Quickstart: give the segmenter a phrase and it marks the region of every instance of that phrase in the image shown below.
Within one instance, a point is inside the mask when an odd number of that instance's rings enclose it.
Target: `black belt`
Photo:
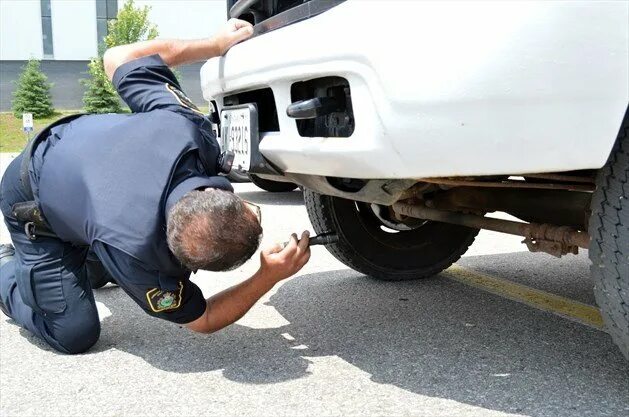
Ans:
[[[22,188],[27,199],[27,201],[16,203],[12,206],[12,214],[18,220],[25,222],[25,233],[30,240],[35,240],[38,236],[57,237],[50,227],[36,201],[34,196],[30,179],[29,170],[31,160],[37,146],[49,136],[51,129],[59,125],[68,123],[84,114],[74,114],[62,118],[47,126],[32,139],[28,143],[24,149],[20,169],[20,180]]]

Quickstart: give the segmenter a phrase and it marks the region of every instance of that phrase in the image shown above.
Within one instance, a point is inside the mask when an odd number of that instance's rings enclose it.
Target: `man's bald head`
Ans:
[[[205,191],[190,191],[172,207],[167,215],[167,237],[169,248],[181,263],[190,270],[226,271],[236,268],[252,257],[259,246],[262,230],[257,217],[240,198],[233,193],[216,189],[209,189]]]

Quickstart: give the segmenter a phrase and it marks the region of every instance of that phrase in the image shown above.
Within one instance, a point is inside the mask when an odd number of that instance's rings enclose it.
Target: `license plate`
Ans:
[[[250,106],[245,106],[237,108],[225,109],[221,112],[221,137],[224,150],[234,151],[234,156],[233,168],[242,171],[249,171],[251,165],[252,149],[252,140],[254,136],[257,137],[257,121]]]

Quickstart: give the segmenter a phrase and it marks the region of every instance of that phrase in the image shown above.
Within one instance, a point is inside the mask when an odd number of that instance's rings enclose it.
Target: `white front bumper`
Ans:
[[[281,132],[266,135],[259,146],[264,156],[285,172],[355,178],[407,178],[549,172],[602,167],[607,159],[629,101],[629,11],[628,2],[453,2],[369,1],[350,0],[321,15],[250,40],[233,48],[225,57],[210,60],[202,67],[201,78],[204,97],[222,103],[222,97],[236,92],[268,87],[274,91]],[[292,83],[325,76],[341,76],[350,82],[356,128],[351,138],[306,138],[299,135],[294,121],[286,116]]]

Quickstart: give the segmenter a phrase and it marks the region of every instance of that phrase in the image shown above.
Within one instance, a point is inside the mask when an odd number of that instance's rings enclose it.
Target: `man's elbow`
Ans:
[[[216,332],[216,330],[208,327],[206,328],[195,328],[187,327],[191,330],[196,333],[203,334],[207,334],[205,335],[211,334]]]
[[[185,327],[197,333],[208,334],[214,333],[216,331],[220,329],[213,325],[211,320],[209,316],[207,309],[206,312],[202,316],[195,320],[186,324],[185,323]]]
[[[106,50],[103,56],[103,60],[104,68],[106,74],[109,80],[112,81],[114,73],[118,67],[124,63],[124,58],[122,54],[121,48],[117,47],[113,47]]]
[[[103,56],[103,63],[105,71],[106,74],[109,80],[111,81],[113,77],[113,73],[115,72],[115,66],[113,63],[113,51],[111,48],[106,50]]]

